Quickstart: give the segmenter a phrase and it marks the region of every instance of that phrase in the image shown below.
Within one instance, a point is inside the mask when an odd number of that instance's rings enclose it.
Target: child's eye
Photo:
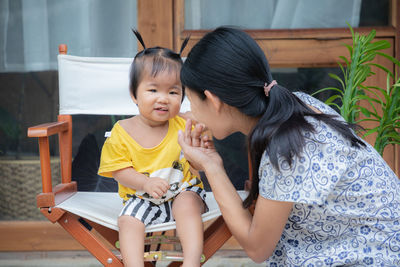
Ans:
[[[158,91],[155,89],[150,89],[147,91],[152,92],[153,92],[153,93]]]
[[[171,91],[170,94],[178,94],[178,92],[176,91]]]

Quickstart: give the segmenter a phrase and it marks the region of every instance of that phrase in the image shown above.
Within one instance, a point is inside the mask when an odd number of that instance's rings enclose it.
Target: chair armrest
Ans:
[[[41,165],[42,183],[43,193],[52,193],[52,185],[50,161],[49,136],[56,134],[60,135],[59,136],[60,160],[62,184],[67,184],[71,183],[71,168],[72,146],[72,119],[70,115],[58,115],[58,122],[46,123],[28,128],[28,137],[37,137],[39,144],[39,152]]]
[[[60,135],[60,153],[61,159],[63,150],[70,145],[68,140],[62,138],[67,138],[71,129],[71,120],[70,116],[59,116],[60,121],[56,122],[46,123],[31,127],[28,128],[28,137],[38,137],[39,141],[39,145],[40,161],[42,173],[42,192],[36,198],[37,207],[41,208],[44,215],[53,221],[64,213],[54,212],[50,214],[52,212],[42,209],[44,208],[52,207],[74,194],[77,190],[76,182],[71,182],[70,176],[67,172],[66,178],[62,177],[62,184],[56,185],[53,190],[52,185],[50,162],[49,136],[56,134]],[[70,163],[70,159],[66,161],[61,161],[61,170],[70,168],[70,166],[62,166]],[[66,148],[68,154],[68,148]]]
[[[28,137],[47,137],[68,130],[68,122],[64,121],[58,121],[60,122],[55,122],[42,124],[28,128]]]

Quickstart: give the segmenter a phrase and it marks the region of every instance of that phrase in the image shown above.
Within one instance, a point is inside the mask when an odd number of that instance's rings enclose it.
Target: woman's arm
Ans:
[[[224,219],[233,235],[244,249],[249,257],[256,262],[262,262],[271,256],[279,240],[292,208],[293,203],[273,201],[259,196],[256,206],[253,218],[248,210],[243,208],[242,201],[228,177],[223,167],[222,160],[209,140],[200,138],[201,134],[195,129],[191,132],[191,122],[188,121],[185,133],[179,135],[179,142],[184,152],[186,158],[192,163],[198,166],[205,171],[207,177]]]
[[[251,259],[256,262],[262,262],[271,256],[281,236],[289,215],[292,209],[292,203],[288,202],[281,202],[267,199],[259,196],[257,200],[253,217],[248,210],[243,208],[242,201],[223,168],[210,167],[205,167],[205,172],[213,192],[214,196],[217,201],[224,219],[233,235],[246,252]]]

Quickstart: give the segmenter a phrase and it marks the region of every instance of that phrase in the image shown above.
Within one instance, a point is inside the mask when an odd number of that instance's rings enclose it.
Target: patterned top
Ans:
[[[293,208],[280,240],[273,254],[267,261],[268,266],[336,266],[341,265],[364,266],[400,266],[400,180],[373,147],[368,144],[365,148],[355,148],[335,130],[313,118],[306,118],[314,127],[316,132],[305,132],[305,145],[301,156],[293,158],[292,167],[280,157],[279,162],[280,172],[273,167],[266,152],[262,157],[259,170],[259,192],[262,197],[275,200],[293,202]],[[304,93],[297,92],[296,95],[307,104],[316,108],[324,113],[338,115],[333,109],[316,99]]]

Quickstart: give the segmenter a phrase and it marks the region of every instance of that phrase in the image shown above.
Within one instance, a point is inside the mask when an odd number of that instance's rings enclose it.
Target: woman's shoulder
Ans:
[[[323,113],[333,115],[339,116],[341,120],[342,118],[339,113],[338,113],[332,108],[328,105],[316,98],[306,93],[299,91],[292,93],[295,95],[302,101],[306,104],[311,106],[317,109]]]

